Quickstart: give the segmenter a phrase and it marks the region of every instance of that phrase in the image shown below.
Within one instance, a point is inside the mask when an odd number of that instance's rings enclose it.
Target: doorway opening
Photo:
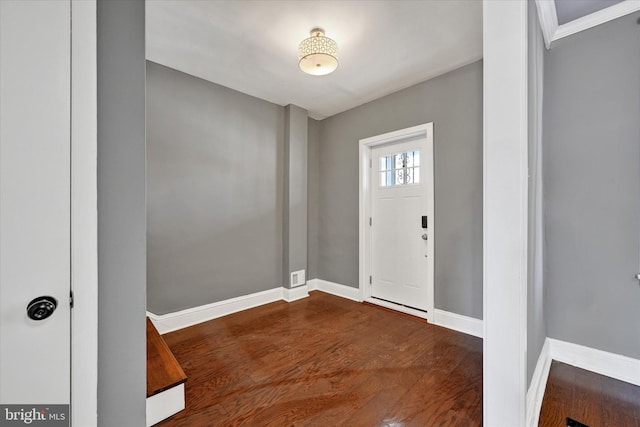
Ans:
[[[428,123],[360,140],[359,201],[359,248],[360,274],[359,285],[362,300],[433,321],[434,297],[434,233],[435,229],[434,204],[433,123]]]

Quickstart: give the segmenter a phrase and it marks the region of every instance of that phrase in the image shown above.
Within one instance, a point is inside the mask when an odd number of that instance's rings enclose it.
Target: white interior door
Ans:
[[[20,404],[26,411],[46,405],[68,405],[70,397],[70,97],[70,1],[14,1],[0,0],[0,363],[0,405]],[[35,321],[27,315],[27,304],[41,296],[51,297],[58,304],[50,317]],[[33,314],[36,318],[47,314],[47,303],[36,304]],[[0,425],[5,414],[4,409],[0,415]]]
[[[371,298],[424,312],[423,317],[430,317],[433,306],[433,173],[432,133],[425,132],[381,145],[374,146],[371,150],[370,175],[371,219],[370,223],[371,261]]]

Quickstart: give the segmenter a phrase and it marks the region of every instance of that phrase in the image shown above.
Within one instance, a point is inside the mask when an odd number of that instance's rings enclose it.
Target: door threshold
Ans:
[[[368,297],[363,302],[378,306],[415,317],[428,321],[428,312],[408,307],[403,305],[380,299],[372,297]]]

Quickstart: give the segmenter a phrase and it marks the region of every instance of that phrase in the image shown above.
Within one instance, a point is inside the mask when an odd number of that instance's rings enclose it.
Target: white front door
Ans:
[[[371,147],[370,176],[371,217],[370,224],[371,260],[371,297],[378,303],[392,303],[410,310],[415,314],[430,318],[433,305],[433,157],[432,128],[430,125],[425,132],[404,137],[400,135],[396,140]]]
[[[70,1],[16,1],[0,0],[0,407],[0,426],[7,420],[34,417],[31,425],[39,425],[42,416],[50,420],[64,418],[68,426],[69,414],[52,405],[68,405],[70,400],[70,104],[70,58]],[[29,316],[27,304],[40,297],[40,302],[35,302]],[[7,409],[11,403],[20,406]]]

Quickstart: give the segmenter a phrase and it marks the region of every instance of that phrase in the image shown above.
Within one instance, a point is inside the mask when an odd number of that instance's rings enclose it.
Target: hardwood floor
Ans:
[[[187,379],[183,370],[149,318],[147,317],[146,325],[147,347],[147,397],[153,396],[177,385],[184,383]]]
[[[290,303],[277,302],[210,321],[163,336],[186,373],[186,409],[158,425],[163,426],[366,426],[480,426],[482,421],[482,339],[422,322],[412,318],[316,291],[307,298]]]
[[[612,426],[619,427],[640,427],[640,387],[636,386],[559,362],[553,360],[543,400],[540,416],[539,426],[548,427],[566,426],[566,418],[569,417],[590,427]]]

